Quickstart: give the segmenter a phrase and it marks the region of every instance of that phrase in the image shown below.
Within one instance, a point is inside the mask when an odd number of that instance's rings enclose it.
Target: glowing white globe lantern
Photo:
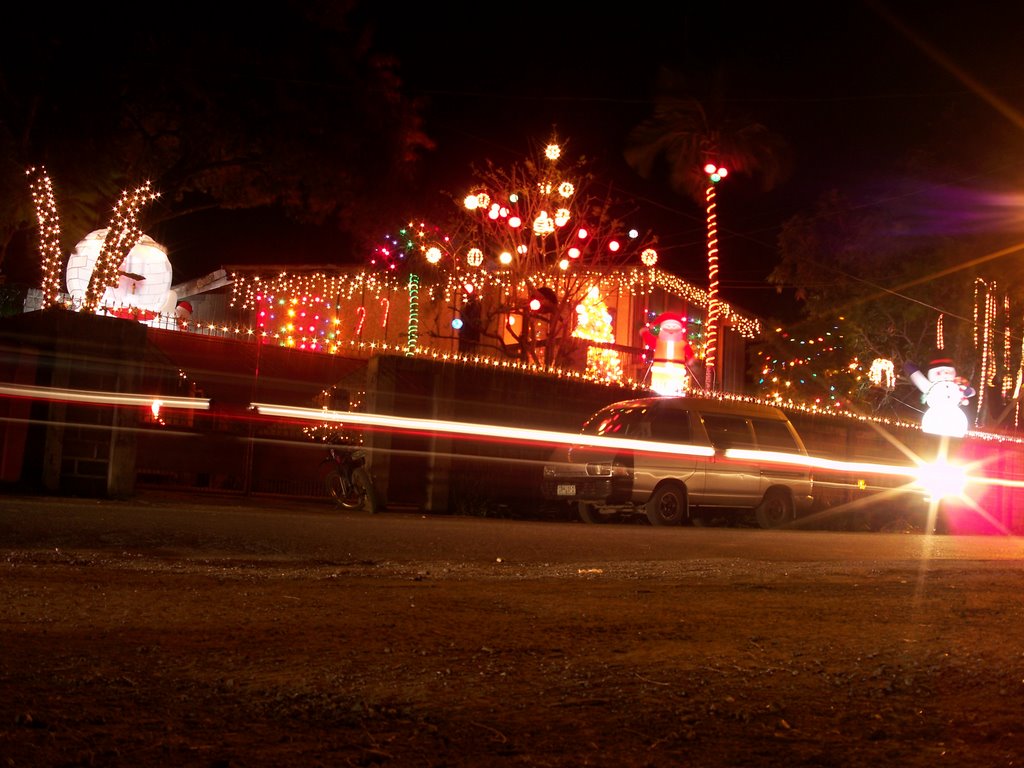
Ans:
[[[173,309],[175,299],[170,291],[172,272],[166,249],[151,238],[143,235],[118,268],[119,280],[117,286],[107,286],[101,301],[101,307],[116,314],[133,315],[145,320],[153,319],[146,316],[166,311],[169,305]],[[65,278],[67,290],[76,308],[82,305],[95,264],[108,230],[102,229],[90,233],[78,243],[68,262]]]

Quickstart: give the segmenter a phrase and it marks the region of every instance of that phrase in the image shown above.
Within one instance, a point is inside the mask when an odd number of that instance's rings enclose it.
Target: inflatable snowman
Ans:
[[[107,313],[136,319],[149,325],[160,315],[174,312],[177,296],[171,289],[172,270],[165,247],[144,234],[118,267],[118,285],[106,287],[100,306]],[[75,308],[81,308],[93,270],[108,230],[102,229],[90,233],[78,243],[67,264],[65,279],[67,288]]]
[[[922,393],[922,401],[927,406],[922,421],[922,431],[932,434],[954,437],[963,437],[968,431],[968,419],[962,408],[975,393],[963,378],[957,376],[952,360],[945,358],[937,358],[930,362],[926,376],[914,363],[906,363],[903,370]]]

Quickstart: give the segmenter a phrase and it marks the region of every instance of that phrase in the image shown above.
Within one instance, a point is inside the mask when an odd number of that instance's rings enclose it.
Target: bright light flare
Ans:
[[[916,482],[923,488],[930,498],[937,501],[947,498],[959,498],[964,496],[968,480],[967,470],[962,466],[950,464],[944,461],[937,461],[919,466]]]
[[[970,478],[966,467],[939,460],[932,462],[923,462],[916,466],[854,461],[842,461],[798,454],[742,449],[726,449],[725,458],[767,463],[802,466],[814,469],[868,475],[883,475],[907,478],[914,485],[936,501],[949,498],[963,498]]]

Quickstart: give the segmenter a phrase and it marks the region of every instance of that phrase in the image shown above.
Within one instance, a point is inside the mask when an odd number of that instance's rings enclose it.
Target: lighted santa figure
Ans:
[[[922,401],[927,407],[922,419],[922,431],[932,434],[954,437],[962,437],[967,433],[969,426],[967,416],[962,408],[975,393],[966,380],[958,376],[952,360],[944,357],[937,357],[929,363],[926,374],[914,363],[909,362],[904,364],[904,372],[922,393]]]
[[[650,389],[659,395],[683,395],[688,390],[688,376],[692,375],[692,366],[697,362],[694,352],[686,338],[685,317],[678,313],[665,312],[656,319],[653,325],[644,327],[640,332],[646,348],[653,348]]]
[[[177,301],[175,309],[175,316],[179,329],[186,330],[193,313],[193,307],[191,303],[185,300]]]

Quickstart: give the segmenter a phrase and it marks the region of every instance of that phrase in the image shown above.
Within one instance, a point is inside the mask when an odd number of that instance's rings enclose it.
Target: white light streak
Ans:
[[[706,446],[691,445],[598,436],[505,426],[373,414],[294,407],[263,403],[251,403],[260,415],[311,421],[331,421],[349,424],[434,433],[444,433],[460,435],[567,445],[583,445],[607,448],[617,448],[658,453],[708,457],[714,455],[714,449]]]
[[[151,410],[154,401],[160,401],[160,408],[194,410],[209,410],[210,402],[208,398],[194,398],[159,396],[151,394],[131,393],[113,393],[101,391],[83,390],[10,384],[0,384],[0,396],[20,397],[54,401],[76,402],[105,405],[141,406]]]

